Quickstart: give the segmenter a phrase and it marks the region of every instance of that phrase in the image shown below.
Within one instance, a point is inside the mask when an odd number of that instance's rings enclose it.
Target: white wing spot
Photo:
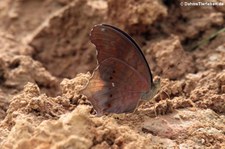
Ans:
[[[112,81],[112,87],[115,87],[115,85]]]

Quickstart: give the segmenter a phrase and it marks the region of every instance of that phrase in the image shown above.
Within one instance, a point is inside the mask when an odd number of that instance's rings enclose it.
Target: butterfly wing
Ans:
[[[148,90],[148,84],[141,74],[132,67],[128,65],[124,62],[119,59],[115,58],[109,58],[102,61],[99,65],[98,69],[95,70],[91,79],[89,83],[84,92],[84,93],[88,98],[91,102],[94,108],[98,112],[96,113],[100,115],[104,113],[121,113],[132,112],[137,106],[141,96],[144,92]]]
[[[93,76],[83,93],[88,97],[98,114],[109,113],[117,113],[130,112],[134,110],[138,104],[139,100],[150,91],[153,84],[151,72],[146,60],[143,54],[138,46],[129,35],[118,29],[112,26],[104,24],[100,24],[95,26],[92,30],[90,36],[91,42],[96,46],[97,50],[98,68],[93,72]]]
[[[98,52],[97,55],[98,63],[100,63],[106,59],[112,57],[114,57],[125,62],[127,64],[132,67],[141,74],[148,83],[149,89],[150,89],[153,84],[152,79],[152,75],[148,64],[142,52],[139,47],[135,42],[129,35],[117,28],[109,25],[104,24],[100,24],[95,26],[94,26],[91,32],[90,37],[91,41],[96,47]]]

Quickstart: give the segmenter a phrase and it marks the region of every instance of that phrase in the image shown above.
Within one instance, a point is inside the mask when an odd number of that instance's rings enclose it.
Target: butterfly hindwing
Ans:
[[[108,58],[100,63],[98,69],[96,69],[86,89],[86,95],[93,105],[94,109],[96,110],[98,114],[109,113],[115,113],[132,112],[137,106],[142,94],[148,90],[148,85],[144,78],[142,77],[140,73],[122,61],[116,58]]]

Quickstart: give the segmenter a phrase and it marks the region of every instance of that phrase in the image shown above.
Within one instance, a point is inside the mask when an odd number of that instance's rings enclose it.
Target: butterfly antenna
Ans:
[[[171,99],[170,96],[166,91],[162,90],[162,93],[165,93],[169,99]],[[162,94],[160,94],[160,99],[163,100]]]
[[[157,108],[157,106],[158,105],[154,104],[154,111],[155,117],[159,116],[157,114],[157,110],[156,112]]]

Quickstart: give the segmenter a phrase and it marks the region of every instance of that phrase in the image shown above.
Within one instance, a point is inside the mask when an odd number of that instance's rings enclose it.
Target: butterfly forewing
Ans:
[[[99,24],[101,25],[97,25],[92,29],[90,37],[92,44],[93,42],[96,47],[98,52],[97,58],[99,63],[100,63],[104,60],[111,57],[114,57],[121,60],[125,62],[130,66],[132,67],[141,74],[148,83],[149,85],[149,89],[151,88],[152,82],[152,76],[150,70],[150,69],[145,58],[137,44],[135,43],[131,37],[124,32],[112,26],[104,24]]]

